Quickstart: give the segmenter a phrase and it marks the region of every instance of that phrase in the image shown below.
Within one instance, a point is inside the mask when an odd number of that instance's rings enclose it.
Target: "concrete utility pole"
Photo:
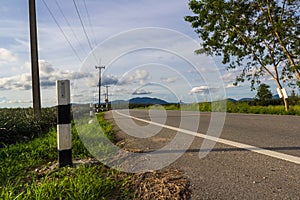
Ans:
[[[29,14],[30,34],[31,52],[32,80],[32,88],[33,104],[34,114],[35,118],[39,119],[41,116],[41,110],[40,89],[39,71],[38,58],[38,53],[37,34],[36,15],[35,0],[29,0]]]
[[[105,95],[106,108],[107,112],[109,109],[109,98],[108,91],[108,87],[111,87],[108,85],[104,86],[106,87],[106,97]]]
[[[101,69],[105,69],[105,66],[95,66],[96,69],[99,69],[99,83],[98,87],[99,85],[99,89],[98,104],[98,109],[100,109],[101,101]]]

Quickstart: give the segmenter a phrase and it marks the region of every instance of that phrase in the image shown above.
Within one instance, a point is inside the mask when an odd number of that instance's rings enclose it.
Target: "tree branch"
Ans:
[[[241,39],[251,52],[255,59],[256,60],[258,61],[260,65],[264,68],[271,77],[276,80],[276,78],[273,74],[262,62],[251,47],[247,41],[239,31],[236,27],[233,27],[233,28]]]
[[[274,49],[272,50],[268,43],[265,41],[263,41],[264,45],[267,47],[269,55],[270,55],[273,65],[275,65],[275,59],[272,53],[273,51],[274,53]]]
[[[282,20],[285,10],[285,5],[287,0],[284,0],[282,8],[280,17],[278,22],[279,24],[283,21]]]
[[[264,41],[263,42],[267,48],[272,61],[275,74],[276,80],[279,80],[278,65],[277,65],[275,60],[272,54],[272,53],[274,50],[272,51],[271,47],[266,43],[268,42]]]
[[[267,9],[269,20],[273,28],[273,30],[277,39],[278,39],[279,43],[287,57],[293,69],[297,76],[298,80],[300,80],[300,73],[296,66],[296,65],[293,58],[292,57],[290,53],[286,47],[286,46],[281,38],[280,34],[279,34],[277,29],[274,23],[271,13],[271,7],[269,1],[267,0],[268,4],[267,3],[268,7]]]

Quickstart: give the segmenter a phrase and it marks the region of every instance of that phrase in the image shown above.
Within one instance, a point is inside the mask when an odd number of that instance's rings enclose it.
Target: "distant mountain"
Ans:
[[[255,99],[253,98],[244,98],[237,100],[240,102],[249,101],[253,101]]]
[[[169,103],[163,100],[157,98],[143,97],[135,97],[137,98],[133,98],[129,100],[115,100],[110,103],[113,105],[120,105],[137,104],[143,104],[152,105],[157,104],[164,105],[169,104]]]
[[[163,100],[157,98],[143,97],[135,97],[137,98],[133,98],[129,100],[129,103],[132,104],[150,104],[152,105],[157,104],[162,105],[169,104],[169,103]]]
[[[227,98],[226,100],[230,102],[236,102],[238,101],[232,98]]]

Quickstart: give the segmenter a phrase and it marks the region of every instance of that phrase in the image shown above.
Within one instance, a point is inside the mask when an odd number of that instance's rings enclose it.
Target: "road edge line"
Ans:
[[[260,154],[275,158],[282,160],[288,161],[296,164],[300,164],[300,157],[290,155],[262,148],[250,145],[237,142],[211,136],[205,134],[187,130],[171,126],[158,123],[135,117],[122,113],[119,112],[115,110],[113,111],[122,116],[131,118],[135,120],[147,123],[165,128],[179,132],[210,140],[213,141],[227,145],[232,146],[239,148],[244,149]]]

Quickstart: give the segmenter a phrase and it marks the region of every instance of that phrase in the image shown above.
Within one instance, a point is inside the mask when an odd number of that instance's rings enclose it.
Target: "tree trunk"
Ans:
[[[280,90],[279,91],[283,100],[285,108],[285,111],[288,111],[289,110],[289,106],[288,99],[283,97],[285,96],[284,95],[282,89],[283,89],[281,85],[281,84],[278,79],[275,79],[276,82],[278,87]],[[277,76],[278,78],[278,73]]]
[[[283,99],[285,107],[285,111],[288,111],[289,110],[289,106],[288,99],[287,99],[283,97]]]

